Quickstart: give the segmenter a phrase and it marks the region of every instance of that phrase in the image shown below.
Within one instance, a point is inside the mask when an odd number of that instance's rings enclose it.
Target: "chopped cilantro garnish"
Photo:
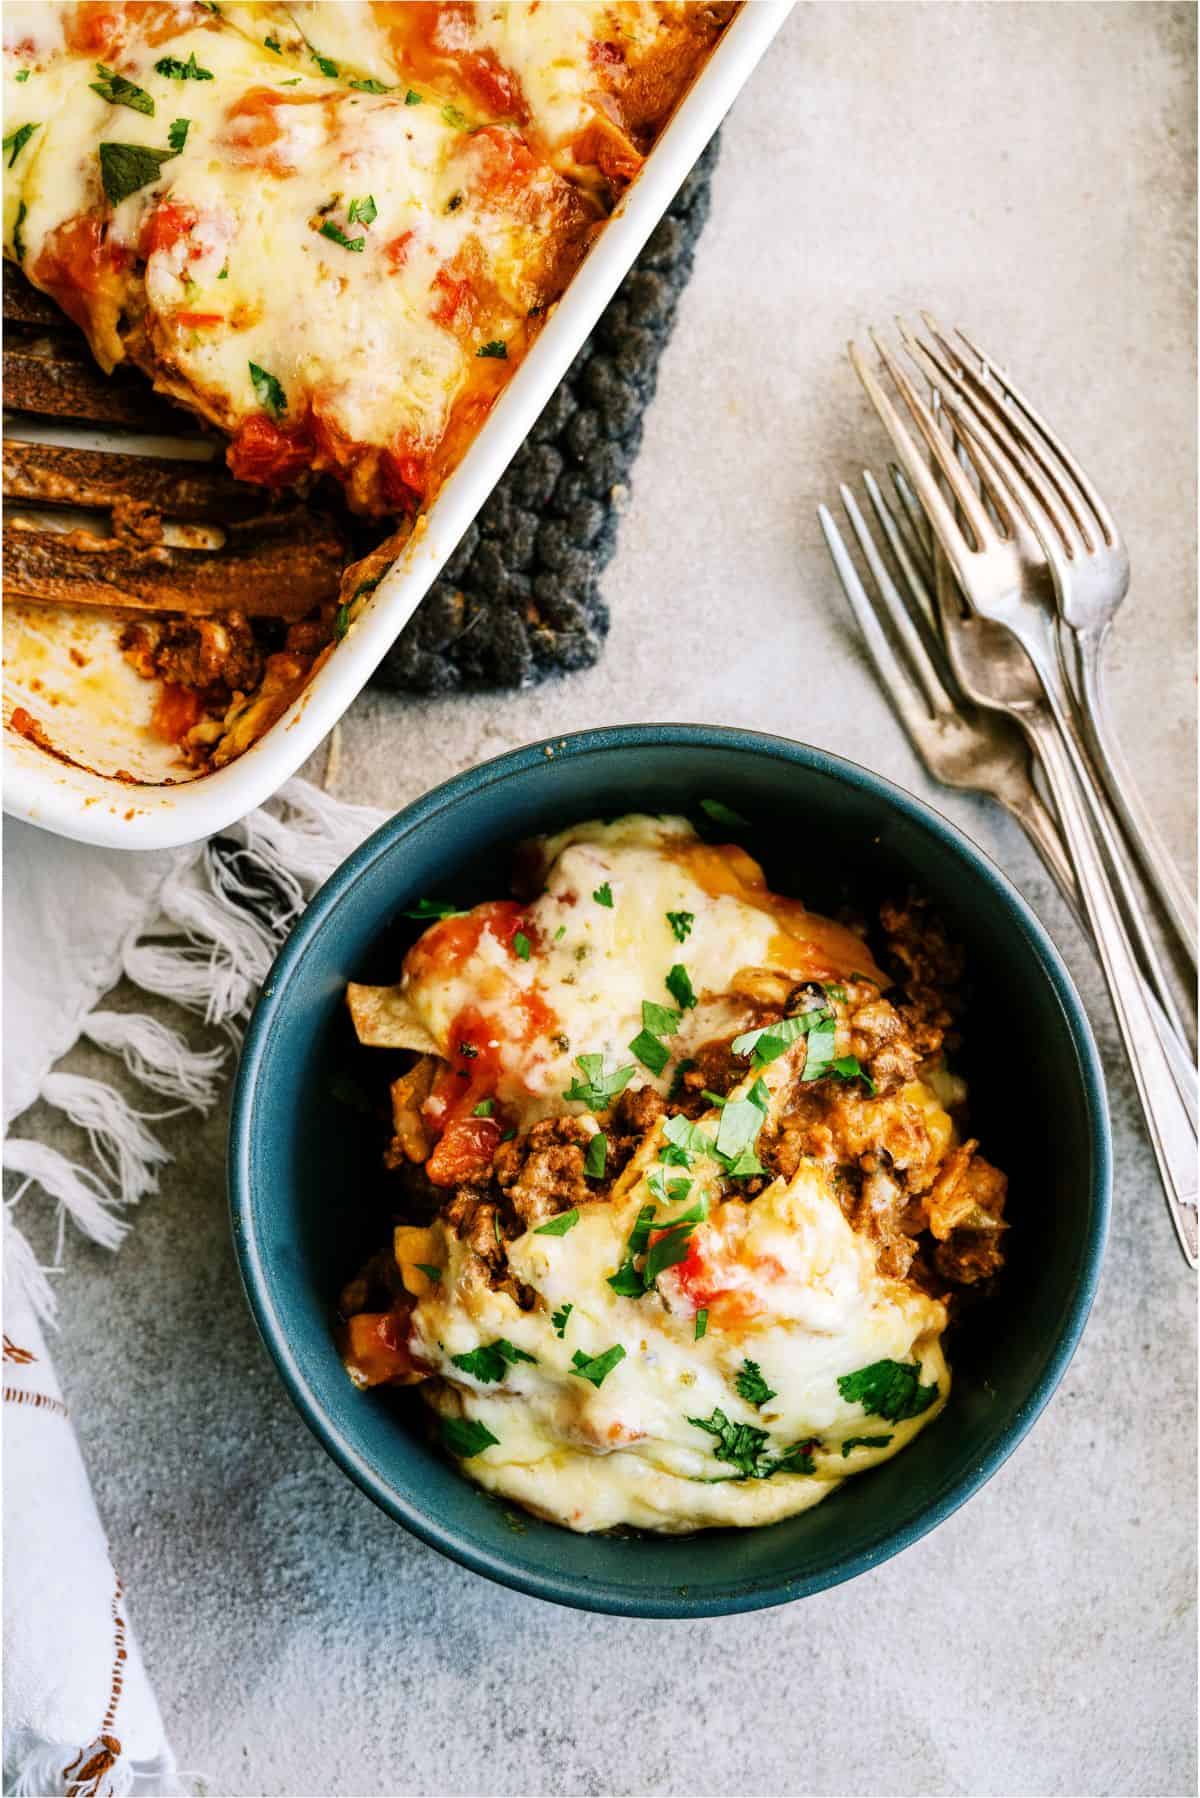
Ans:
[[[361,223],[366,226],[370,226],[378,216],[377,206],[372,195],[368,195],[360,199],[356,198],[351,200],[348,211],[348,223]]]
[[[342,228],[331,220],[326,219],[319,228],[319,234],[329,240],[338,244],[348,251],[361,252],[365,249],[365,237],[349,238]]]
[[[505,1143],[514,1139],[516,1135],[516,1128],[510,1128],[501,1134],[500,1143]]]
[[[9,152],[8,168],[12,168],[19,154],[34,132],[39,128],[39,124],[30,122],[25,124],[3,139],[2,148],[4,152]]]
[[[847,999],[846,989],[842,986],[837,984],[827,984],[824,988],[827,998],[832,1001],[839,1003],[845,1003]]]
[[[553,940],[557,942],[562,940],[566,932],[566,925],[560,925],[556,931]]]
[[[164,162],[175,154],[174,150],[155,150],[145,146],[102,141],[98,147],[102,184],[107,199],[114,207],[136,191],[158,179]]]
[[[455,128],[465,130],[469,128],[469,120],[457,107],[450,103],[445,103],[441,109],[441,116],[446,123]]]
[[[694,920],[694,914],[689,911],[667,911],[666,916],[676,940],[681,943],[685,941],[690,933]]]
[[[707,1331],[709,1313],[707,1308],[702,1308],[697,1311],[695,1318],[694,1339],[699,1340],[703,1338]]]
[[[155,63],[155,72],[167,78],[178,80],[210,81],[214,79],[214,73],[198,65],[193,49],[186,63],[177,58],[166,56]],[[272,47],[278,49],[277,45],[271,44],[271,40],[266,40]]]
[[[670,1058],[670,1052],[661,1041],[647,1030],[643,1029],[627,1046],[641,1064],[655,1075],[661,1074]]]
[[[746,1359],[735,1380],[735,1386],[738,1393],[746,1402],[759,1408],[778,1394],[769,1387],[763,1377],[759,1366],[754,1360]]]
[[[759,1107],[749,1099],[728,1100],[722,1109],[716,1144],[717,1154],[734,1164],[746,1149],[752,1151],[763,1122],[763,1115]]]
[[[641,1207],[627,1242],[625,1256],[616,1273],[608,1278],[608,1284],[620,1296],[640,1297],[645,1289],[642,1276],[634,1266],[635,1260],[645,1254],[656,1210],[655,1204],[648,1204]]]
[[[847,1458],[852,1451],[857,1447],[882,1448],[890,1445],[893,1438],[889,1435],[857,1436],[848,1438],[844,1440],[841,1446],[841,1452],[842,1458]]]
[[[423,100],[423,96],[418,92],[410,88],[406,93],[405,98],[405,105],[410,106],[421,104]]]
[[[348,85],[352,88],[364,92],[375,94],[383,94],[393,91],[393,89],[373,78],[364,79],[350,79]]]
[[[651,1290],[662,1272],[684,1260],[688,1254],[691,1237],[700,1218],[699,1207],[694,1207],[691,1212],[668,1222],[650,1244],[643,1272],[643,1280],[646,1290]]]
[[[504,340],[491,340],[476,350],[476,358],[508,360],[507,344]]]
[[[883,1359],[837,1379],[838,1390],[844,1401],[860,1403],[867,1414],[879,1416],[892,1423],[921,1415],[934,1401],[938,1393],[937,1382],[926,1385],[920,1384],[920,1364]]]
[[[603,1132],[597,1132],[588,1144],[584,1159],[585,1176],[598,1180],[604,1177],[607,1157],[607,1139]]]
[[[815,1472],[815,1463],[810,1452],[812,1447],[817,1446],[816,1442],[803,1442],[786,1449],[771,1468],[769,1473],[784,1472],[799,1474],[811,1474]]]
[[[16,83],[24,83],[29,79],[31,70],[27,68],[18,71],[15,76]]]
[[[450,902],[432,898],[422,897],[416,901],[414,905],[401,911],[401,917],[423,920],[432,919],[441,919],[452,916],[461,915],[460,909]]]
[[[681,1149],[686,1155],[710,1153],[713,1146],[712,1139],[697,1125],[680,1115],[669,1117],[664,1126],[664,1135],[668,1143]]]
[[[178,154],[184,149],[191,123],[190,119],[181,118],[173,121],[168,129],[168,143],[172,154]]]
[[[217,277],[218,280],[227,280],[230,272],[227,261],[220,271]]]
[[[472,1116],[484,1118],[489,1118],[493,1115],[494,1099],[487,1098],[477,1103],[472,1112]]]
[[[282,54],[282,49],[280,43],[273,37],[268,36],[264,40],[264,46],[278,54]]]
[[[499,1441],[483,1424],[474,1419],[443,1417],[441,1421],[441,1435],[444,1444],[451,1453],[460,1458],[470,1458],[480,1453],[489,1446],[498,1445]]]
[[[763,1026],[735,1037],[731,1046],[733,1055],[740,1057],[752,1057],[754,1066],[758,1067],[766,1065],[778,1058],[790,1045],[808,1032],[813,1021],[824,1013],[810,1012],[783,1019],[774,1025]]]
[[[568,1100],[581,1102],[590,1110],[596,1112],[605,1111],[628,1084],[636,1070],[631,1064],[606,1074],[603,1069],[603,1057],[598,1054],[585,1054],[576,1058],[576,1064],[582,1071],[584,1078],[573,1080],[563,1096]]]
[[[686,968],[681,964],[676,963],[671,968],[665,978],[665,985],[682,1011],[693,1008],[697,1005],[697,997],[694,991],[691,980]]]
[[[760,1076],[750,1088],[746,1096],[753,1103],[766,1115],[769,1108],[770,1096],[765,1082]]]
[[[283,386],[275,376],[251,361],[248,366],[255,393],[262,408],[277,420],[287,412],[287,401]]]
[[[527,935],[521,932],[515,932],[512,941],[514,952],[519,959],[526,961],[530,960],[531,950],[531,942]]]
[[[337,63],[319,53],[310,43],[308,47],[313,59],[322,74],[328,78],[333,79],[339,78],[340,71]]]
[[[713,822],[728,828],[749,828],[749,821],[736,811],[720,801],[706,798],[700,801],[700,807]]]
[[[866,1087],[869,1095],[874,1096],[877,1090],[874,1080],[862,1067],[857,1057],[852,1055],[834,1058],[830,1065],[833,1072],[844,1079],[861,1079]]]
[[[719,1109],[723,1109],[728,1102],[727,1097],[711,1089],[703,1088],[701,1094],[710,1104]]]
[[[336,642],[343,640],[348,630],[350,622],[350,606],[344,602],[339,605],[335,614],[333,629],[333,635]]]
[[[440,1284],[442,1276],[442,1270],[438,1265],[414,1263],[413,1265],[434,1284]]]
[[[13,229],[13,247],[14,255],[18,265],[24,264],[25,246],[22,233],[22,226],[27,215],[27,204],[23,198],[19,202]]]
[[[518,1348],[506,1339],[501,1338],[488,1345],[481,1345],[470,1352],[450,1356],[452,1364],[482,1383],[498,1383],[504,1379],[508,1367],[519,1361],[536,1364],[536,1357]]]
[[[642,1001],[642,1021],[644,1028],[657,1035],[669,1035],[677,1031],[681,1022],[681,1012],[650,1001]]]
[[[564,1236],[579,1222],[580,1213],[577,1207],[559,1214],[535,1229],[533,1233],[559,1237]]]
[[[155,116],[155,104],[151,96],[143,89],[101,63],[97,63],[96,67],[101,80],[89,84],[90,89],[110,104],[126,106],[147,116]]]
[[[573,1309],[573,1303],[566,1302],[560,1309],[552,1313],[551,1321],[557,1337],[561,1340],[565,1335],[565,1331],[569,1317]]]
[[[595,902],[604,907],[612,909],[614,904],[613,895],[610,883],[604,882],[593,892],[592,896]]]
[[[712,1451],[717,1461],[736,1467],[739,1478],[764,1478],[772,1471],[765,1453],[769,1435],[766,1430],[744,1423],[733,1423],[718,1406],[707,1420],[689,1416],[689,1423],[717,1438],[717,1445]]]
[[[588,1357],[581,1351],[576,1351],[572,1358],[572,1368],[575,1373],[599,1388],[610,1371],[626,1357],[626,1350],[618,1343],[599,1356]]]
[[[817,1015],[816,1021],[808,1032],[806,1054],[802,1077],[803,1082],[812,1082],[828,1073],[833,1063],[836,1043],[836,1020],[832,1013],[825,1012]]]

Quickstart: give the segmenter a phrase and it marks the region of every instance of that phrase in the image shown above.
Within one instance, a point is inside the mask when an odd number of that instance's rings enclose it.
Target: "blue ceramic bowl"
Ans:
[[[528,1593],[589,1610],[657,1617],[733,1613],[787,1601],[857,1575],[911,1544],[969,1498],[1003,1463],[1038,1417],[1066,1368],[1089,1311],[1103,1255],[1110,1198],[1110,1148],[1103,1080],[1083,1008],[1053,944],[1007,878],[942,817],[877,776],[832,755],[776,738],[730,729],[676,725],[602,729],[523,748],[451,780],[385,824],[331,878],[304,914],[269,975],[249,1029],[237,1080],[228,1157],[233,1223],[243,1280],[261,1333],[301,1414],[332,1456],[377,1504],[423,1539],[474,1570]],[[948,1344],[955,1384],[947,1411],[898,1458],[846,1484],[816,1509],[774,1526],[674,1538],[578,1535],[520,1514],[475,1487],[429,1443],[413,1393],[355,1391],[341,1369],[331,1328],[338,1287],[380,1238],[378,1137],[345,1102],[346,1071],[358,1051],[342,1002],[346,980],[392,981],[415,926],[396,923],[400,909],[423,894],[449,894],[464,904],[504,893],[509,851],[525,835],[631,809],[695,812],[702,797],[724,800],[752,823],[747,845],[765,862],[772,885],[825,910],[852,896],[863,909],[912,885],[931,897],[968,954],[973,990],[965,1031],[965,1072],[972,1088],[972,1127],[1010,1178],[1009,1264],[995,1296],[969,1314]]]

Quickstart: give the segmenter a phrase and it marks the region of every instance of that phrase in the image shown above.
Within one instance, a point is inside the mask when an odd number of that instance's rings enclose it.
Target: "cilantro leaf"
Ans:
[[[765,1066],[782,1055],[791,1044],[810,1031],[810,1019],[819,1014],[803,1013],[798,1016],[785,1018],[772,1025],[763,1026],[735,1037],[731,1046],[732,1053],[740,1058],[751,1057],[755,1067]]]
[[[343,640],[349,628],[350,620],[350,606],[346,603],[340,603],[335,614],[333,629],[334,642],[339,642]]]
[[[90,89],[111,105],[124,105],[147,116],[155,116],[155,104],[151,96],[143,89],[123,76],[109,69],[101,63],[97,63],[96,67],[101,80],[89,84]]]
[[[768,1386],[762,1375],[759,1365],[753,1360],[745,1359],[741,1370],[736,1377],[735,1386],[738,1393],[746,1402],[759,1408],[778,1394]]]
[[[400,912],[401,917],[423,920],[432,918],[441,919],[452,916],[464,915],[453,903],[432,898],[422,897],[416,901],[414,905]]]
[[[607,1109],[628,1084],[636,1071],[632,1064],[609,1073],[603,1072],[603,1057],[598,1054],[585,1054],[576,1058],[576,1065],[582,1070],[583,1080],[575,1078],[564,1094],[565,1099],[582,1102],[590,1110],[599,1112]]]
[[[185,147],[191,123],[190,119],[181,118],[173,121],[168,129],[168,143],[172,155],[180,153]]]
[[[361,199],[357,198],[351,200],[348,209],[348,223],[361,223],[365,226],[370,226],[378,216],[378,210],[373,196],[369,194]]]
[[[604,881],[592,894],[593,900],[600,905],[611,909],[614,905],[613,895],[610,883]]]
[[[572,1358],[572,1369],[578,1376],[587,1380],[598,1389],[610,1371],[626,1357],[626,1350],[618,1343],[598,1356],[589,1357],[577,1349]]]
[[[688,1155],[711,1153],[713,1141],[704,1130],[681,1115],[675,1115],[668,1118],[663,1128],[664,1136],[670,1144],[681,1149]]]
[[[22,198],[18,204],[17,212],[13,229],[13,246],[14,256],[19,266],[23,264],[26,246],[23,238],[22,229],[27,213],[27,203]]]
[[[670,1058],[670,1052],[661,1041],[647,1030],[643,1029],[627,1046],[641,1064],[655,1075],[661,1074]]]
[[[573,1308],[573,1303],[566,1302],[560,1309],[552,1313],[551,1321],[556,1335],[560,1340],[564,1337],[568,1320]]]
[[[645,1289],[649,1290],[655,1285],[660,1274],[667,1269],[683,1261],[688,1254],[690,1241],[698,1219],[687,1218],[674,1220],[655,1236],[648,1249],[642,1278]]]
[[[363,92],[375,94],[383,94],[393,91],[392,87],[386,85],[373,78],[364,79],[350,79],[348,85],[352,88]]]
[[[587,1177],[594,1179],[602,1179],[605,1173],[608,1145],[606,1136],[599,1131],[589,1142],[584,1159],[584,1170]]]
[[[801,1078],[804,1083],[812,1082],[826,1075],[832,1068],[836,1043],[836,1020],[831,1012],[818,1014],[817,1021],[808,1032],[805,1061]]]
[[[661,1036],[673,1034],[679,1028],[681,1021],[681,1012],[650,1001],[643,1001],[641,1010],[643,1027],[652,1033]]]
[[[763,1115],[758,1105],[748,1099],[729,1100],[722,1109],[715,1147],[719,1156],[735,1163],[745,1150],[753,1148],[763,1123]]]
[[[717,1445],[712,1451],[717,1461],[736,1467],[738,1478],[766,1478],[771,1470],[765,1449],[769,1438],[767,1430],[743,1423],[733,1423],[718,1406],[708,1419],[688,1417],[689,1423],[717,1438]]]
[[[461,130],[467,130],[469,126],[469,121],[459,108],[450,103],[445,103],[441,109],[441,116],[448,125]]]
[[[447,1449],[459,1458],[470,1458],[480,1453],[489,1446],[498,1445],[499,1441],[483,1424],[475,1420],[465,1418],[443,1417],[440,1422],[442,1440]]]
[[[116,206],[133,193],[157,180],[161,174],[162,164],[176,154],[174,150],[156,150],[145,146],[112,142],[100,142],[98,151],[103,189],[110,204]]]
[[[749,821],[736,811],[718,800],[705,798],[700,800],[700,807],[713,822],[726,828],[749,828]]]
[[[506,1339],[501,1338],[488,1345],[481,1345],[470,1352],[450,1356],[452,1364],[484,1384],[501,1382],[505,1377],[508,1367],[519,1361],[536,1364],[536,1357],[518,1348]]]
[[[365,237],[350,238],[334,221],[326,219],[319,228],[318,234],[352,252],[362,252],[365,248]]]
[[[508,354],[506,340],[491,340],[480,347],[476,352],[476,358],[507,360]]]
[[[263,409],[275,419],[282,417],[287,411],[287,401],[284,388],[276,377],[250,360],[248,367],[256,396]]]
[[[857,1057],[852,1055],[848,1055],[834,1058],[830,1065],[833,1072],[843,1079],[851,1080],[856,1078],[862,1080],[870,1096],[875,1096],[877,1088],[873,1079],[862,1067]]]
[[[15,80],[19,83],[23,83],[28,80],[32,71],[28,67],[18,71],[15,76]]]
[[[192,51],[186,63],[177,58],[166,56],[155,63],[155,72],[167,78],[182,81],[188,80],[209,81],[215,79],[212,72],[198,65],[194,51]],[[278,48],[277,44],[271,47]]]
[[[436,1285],[441,1283],[442,1269],[436,1265],[415,1263],[413,1265]]]
[[[531,943],[529,937],[522,932],[516,932],[512,940],[513,950],[519,960],[528,961],[531,955]]]
[[[339,66],[335,61],[322,55],[312,45],[308,44],[310,55],[323,75],[331,79],[338,79],[340,74]]]
[[[731,1178],[746,1178],[765,1174],[767,1171],[752,1148],[747,1148],[742,1150],[735,1160],[728,1164],[726,1171]]]
[[[2,150],[9,153],[8,167],[12,168],[19,154],[34,132],[41,127],[37,123],[26,123],[2,140]]]
[[[577,1207],[561,1213],[536,1228],[533,1233],[559,1237],[564,1236],[579,1222],[580,1213]]]
[[[811,1474],[815,1472],[815,1464],[810,1451],[812,1447],[817,1446],[816,1442],[803,1442],[786,1449],[770,1468],[770,1473],[785,1472],[800,1474]]]
[[[269,36],[264,39],[264,46],[277,54],[282,54],[282,48],[278,40],[273,37]]]
[[[841,1452],[842,1458],[847,1458],[855,1447],[884,1448],[892,1442],[892,1435],[887,1435],[861,1436],[851,1437],[844,1440],[841,1446]]]
[[[707,1331],[708,1321],[708,1308],[700,1308],[695,1316],[694,1339],[698,1341],[704,1337]]]
[[[471,1116],[487,1118],[492,1116],[495,1102],[490,1098],[486,1098],[478,1103],[473,1109]]]
[[[689,974],[683,965],[676,963],[671,968],[665,978],[665,985],[674,998],[681,1011],[694,1008],[698,1003]]]
[[[607,1277],[610,1288],[620,1296],[640,1298],[646,1289],[642,1274],[635,1268],[635,1260],[645,1254],[656,1209],[655,1204],[648,1204],[641,1207],[627,1242],[625,1255],[614,1275]]]
[[[690,933],[694,922],[694,913],[682,911],[667,911],[666,916],[676,940],[681,943],[685,941]]]
[[[839,1394],[848,1402],[859,1402],[867,1414],[881,1417],[893,1423],[921,1415],[937,1399],[938,1384],[921,1385],[919,1364],[883,1359],[837,1379]]]
[[[410,88],[406,93],[405,98],[405,104],[408,106],[423,104],[423,96],[418,92]]]

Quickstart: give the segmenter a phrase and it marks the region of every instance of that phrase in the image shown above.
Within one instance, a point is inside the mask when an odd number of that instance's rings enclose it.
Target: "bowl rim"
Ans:
[[[432,789],[384,822],[331,874],[297,921],[267,974],[248,1026],[234,1085],[227,1148],[227,1177],[232,1230],[241,1281],[257,1328],[302,1419],[334,1461],[375,1504],[424,1542],[471,1570],[514,1590],[576,1609],[644,1618],[680,1618],[739,1614],[805,1597],[851,1579],[914,1545],[970,1499],[995,1474],[1027,1435],[1053,1395],[1079,1343],[1098,1285],[1111,1214],[1112,1156],[1106,1088],[1090,1023],[1062,956],[1037,916],[1001,869],[948,818],[892,781],[835,753],[781,737],[731,726],[675,723],[607,726],[542,739],[475,765]],[[561,758],[601,754],[619,747],[733,748],[824,774],[867,793],[898,810],[956,854],[1022,926],[1061,1005],[1076,1054],[1089,1130],[1093,1177],[1092,1210],[1071,1294],[1040,1375],[988,1453],[915,1516],[882,1530],[858,1551],[813,1575],[763,1578],[728,1592],[691,1595],[686,1587],[634,1588],[551,1570],[519,1568],[406,1500],[370,1467],[347,1434],[330,1422],[302,1371],[269,1292],[254,1217],[250,1178],[257,1108],[253,1102],[263,1061],[305,954],[346,895],[376,861],[459,799]]]

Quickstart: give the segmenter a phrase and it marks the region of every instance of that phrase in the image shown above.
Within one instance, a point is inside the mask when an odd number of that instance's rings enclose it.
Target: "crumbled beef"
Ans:
[[[911,893],[904,904],[889,900],[881,906],[880,916],[887,943],[887,955],[904,995],[899,1007],[916,1049],[925,1060],[940,1052],[947,1032],[951,1030],[962,1009],[963,951],[950,941],[940,920],[932,913],[927,900]]]
[[[154,671],[164,680],[190,688],[207,689],[222,685],[229,693],[252,690],[259,683],[263,670],[263,657],[248,620],[233,612],[218,618],[182,618],[170,620],[163,627],[153,654]]]
[[[699,1045],[693,1053],[691,1066],[684,1068],[672,1097],[672,1108],[691,1118],[696,1118],[711,1108],[711,1102],[703,1096],[706,1090],[724,1097],[744,1076],[748,1065],[746,1060],[732,1055],[733,1036]],[[764,1015],[758,1022],[774,1022],[780,1014],[773,1012]]]
[[[588,1189],[583,1160],[593,1132],[576,1116],[543,1120],[533,1125],[528,1133],[498,1146],[493,1163],[493,1175],[498,1186],[525,1230],[536,1227],[551,1217],[573,1208],[595,1195]]]

